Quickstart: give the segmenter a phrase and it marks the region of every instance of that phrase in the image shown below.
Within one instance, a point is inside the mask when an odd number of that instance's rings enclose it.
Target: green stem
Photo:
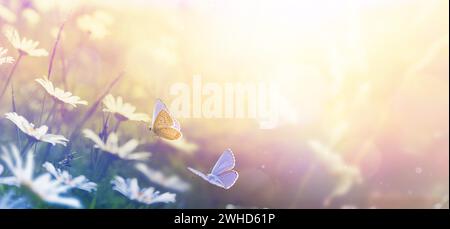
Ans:
[[[47,161],[48,158],[50,154],[51,148],[51,144],[48,144],[46,147],[45,153],[42,159],[41,165],[42,164]]]
[[[47,123],[49,121],[50,117],[52,117],[56,108],[58,104],[56,101],[55,101],[52,106],[52,107],[49,112],[44,122],[45,123]]]
[[[11,69],[8,75],[4,86],[0,94],[0,100],[2,99],[5,93],[15,71],[22,58],[24,54],[23,53],[19,51],[19,54],[17,59]]]
[[[118,119],[113,130],[113,132],[117,132],[118,129],[121,123],[120,119],[119,121]]]
[[[22,149],[20,155],[21,153],[22,158],[23,157],[25,153],[30,146],[32,146],[32,145],[35,141],[31,139],[28,139],[27,143],[26,144]]]
[[[65,150],[65,152],[69,152],[71,148],[71,144],[72,140],[78,137],[79,131],[84,124],[90,119],[97,109],[103,99],[109,92],[117,82],[121,79],[125,72],[121,72],[108,86],[104,92],[97,98],[95,102],[89,109],[83,117],[80,122],[77,123],[73,129],[72,133],[70,135],[69,140],[70,140]]]
[[[58,31],[57,37],[52,49],[52,52],[49,61],[49,63],[47,75],[47,79],[50,80],[53,67],[53,64],[57,48],[61,37],[61,33],[64,27],[65,23],[64,21],[60,27]],[[43,113],[44,111],[47,94],[44,94],[41,110],[38,123],[40,126],[42,119]]]
[[[60,53],[61,71],[61,75],[63,86],[65,91],[66,91],[70,90],[68,88],[67,80],[68,68],[65,57],[63,48],[62,50],[61,48]]]
[[[45,106],[47,94],[45,92],[43,99],[42,105],[41,106],[41,110],[40,112],[38,124],[41,125],[43,114]]]
[[[100,180],[102,179],[108,170],[108,169],[110,166],[114,161],[114,156],[109,154],[110,153],[104,152],[104,156],[103,165],[102,164],[101,168],[98,178]]]
[[[65,22],[63,22],[61,26],[59,28],[56,40],[53,46],[51,56],[49,62],[49,64],[47,76],[50,81],[53,65],[54,59],[56,52],[61,36],[61,34],[65,24]]]

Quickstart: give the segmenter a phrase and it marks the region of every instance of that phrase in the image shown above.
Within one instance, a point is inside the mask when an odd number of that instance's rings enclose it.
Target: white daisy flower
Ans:
[[[156,170],[154,170],[142,163],[135,164],[135,168],[148,178],[149,180],[150,181],[159,185],[166,188],[180,192],[184,192],[190,189],[190,184],[182,180],[177,176],[175,175],[169,176],[165,175],[161,172]]]
[[[129,160],[146,160],[151,156],[151,152],[134,152],[138,145],[138,141],[134,139],[129,140],[128,142],[121,146],[119,146],[118,139],[118,135],[115,133],[110,133],[106,141],[107,142],[103,142],[100,137],[91,130],[87,129],[83,129],[83,133],[85,137],[91,140],[95,143],[94,147],[98,148],[103,151],[107,152],[118,157],[122,159]]]
[[[60,102],[71,105],[71,106],[76,107],[78,104],[83,105],[87,105],[88,103],[89,102],[80,99],[80,97],[76,96],[69,92],[65,92],[65,91],[59,88],[54,87],[53,83],[52,82],[48,80],[46,76],[45,76],[41,79],[36,79],[35,81],[39,83],[46,91],[50,96],[56,100],[54,101]]]
[[[17,30],[11,27],[7,27],[4,32],[5,36],[12,45],[13,47],[19,51],[20,55],[25,55],[37,57],[48,56],[48,52],[44,49],[36,47],[39,45],[39,42],[28,39],[24,37],[21,39],[19,34]]]
[[[2,47],[0,47],[0,65],[2,65],[8,63],[12,63],[14,60],[14,58],[10,56],[7,56],[6,54],[8,50],[9,49],[5,49]]]
[[[129,120],[136,121],[150,122],[150,118],[147,114],[141,113],[135,113],[136,107],[128,103],[125,103],[120,95],[116,100],[111,94],[109,94],[103,99],[103,103],[105,107],[103,110],[104,112],[108,112],[113,114],[118,120],[123,121]]]
[[[89,192],[96,191],[97,189],[97,184],[93,182],[91,182],[84,176],[83,175],[73,178],[71,174],[64,170],[56,169],[52,163],[48,162],[44,162],[43,166],[56,180],[60,181],[64,184],[70,186],[71,188],[75,188],[83,190]]]
[[[16,185],[16,179],[13,177],[0,177],[0,184],[12,185]],[[4,169],[2,165],[0,165],[0,175],[2,174]]]
[[[61,135],[47,134],[48,128],[46,125],[43,125],[38,128],[35,128],[34,124],[29,122],[23,117],[14,112],[10,112],[5,114],[5,117],[15,124],[20,130],[32,139],[35,140],[49,143],[53,145],[60,144],[64,146],[66,146],[66,145],[69,140],[65,138],[65,137]]]
[[[4,195],[0,197],[0,209],[25,209],[29,208],[28,202],[27,202],[25,198],[21,197],[16,197],[12,191],[9,191]]]
[[[61,196],[71,189],[71,187],[62,183],[62,181],[51,179],[51,175],[47,173],[42,174],[35,178],[33,177],[34,163],[34,156],[31,150],[26,153],[24,162],[22,159],[20,153],[16,146],[11,145],[10,149],[2,146],[2,153],[0,157],[8,168],[13,176],[0,178],[0,184],[13,185],[19,187],[26,187],[41,199],[46,202],[53,204],[68,206],[68,207],[81,208],[81,204],[79,200],[75,198],[65,196]]]
[[[156,203],[170,203],[175,201],[176,194],[168,192],[161,194],[152,187],[140,189],[136,178],[129,179],[125,179],[117,175],[111,182],[113,189],[117,191],[131,200],[132,200],[149,205]]]

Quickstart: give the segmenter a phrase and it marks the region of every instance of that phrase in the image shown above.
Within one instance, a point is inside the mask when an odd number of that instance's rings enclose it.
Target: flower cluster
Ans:
[[[175,203],[178,195],[191,189],[191,185],[182,178],[167,171],[159,171],[148,165],[151,157],[155,141],[133,137],[119,128],[120,124],[141,126],[147,131],[151,122],[150,130],[160,139],[171,148],[192,155],[198,148],[198,144],[182,139],[181,126],[163,102],[157,98],[154,108],[153,117],[137,109],[128,99],[110,94],[122,75],[116,78],[101,92],[90,90],[81,91],[68,76],[77,75],[77,68],[84,63],[83,49],[88,45],[81,42],[72,50],[60,47],[71,36],[63,29],[75,24],[64,22],[57,29],[53,28],[49,29],[50,37],[55,39],[52,48],[46,50],[48,43],[44,43],[24,37],[17,29],[38,26],[42,16],[38,12],[47,10],[40,1],[32,1],[32,7],[26,6],[19,10],[21,15],[16,17],[15,10],[11,11],[6,7],[0,4],[0,18],[8,22],[1,29],[9,49],[14,51],[15,55],[0,46],[0,64],[3,75],[0,91],[0,100],[3,117],[0,121],[1,141],[9,144],[0,144],[0,208],[45,208],[49,207],[78,208],[110,207],[103,197],[114,196],[118,199],[126,199],[127,207],[131,203],[140,207],[150,207],[146,205]],[[107,12],[95,11],[90,13],[78,12],[75,22],[76,33],[85,32],[92,43],[107,36],[113,19]],[[40,59],[45,63],[46,73],[29,72],[31,64],[39,66],[39,62],[33,62],[33,57],[48,57]],[[40,78],[26,78],[40,74]],[[23,93],[30,89],[34,93]],[[87,99],[94,95],[96,100]]]
[[[121,146],[119,146],[118,139],[118,135],[115,133],[110,133],[106,141],[107,142],[103,142],[98,135],[91,130],[85,129],[83,132],[85,137],[93,141],[96,148],[125,160],[146,160],[151,156],[151,152],[133,152],[138,146],[138,141],[134,139],[129,140],[128,142]]]
[[[113,186],[113,189],[117,191],[126,197],[132,200],[149,205],[156,203],[170,203],[175,201],[176,194],[167,192],[162,194],[154,189],[153,187],[145,188],[140,189],[138,182],[136,178],[129,179],[125,179],[117,175],[111,182]]]
[[[78,199],[66,195],[71,188],[71,187],[65,184],[60,180],[54,180],[49,173],[44,173],[37,176],[34,175],[34,154],[31,150],[26,153],[25,160],[23,160],[17,147],[11,144],[10,148],[2,147],[2,153],[0,157],[8,168],[12,175],[7,177],[0,177],[0,184],[11,185],[19,187],[24,187],[28,189],[42,200],[49,203],[54,204],[77,208],[81,208],[82,206]]]

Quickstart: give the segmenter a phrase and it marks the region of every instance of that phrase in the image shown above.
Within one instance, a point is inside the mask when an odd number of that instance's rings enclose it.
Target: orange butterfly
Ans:
[[[152,123],[150,129],[152,131],[157,135],[165,139],[172,140],[176,140],[182,137],[180,125],[178,121],[173,117],[164,103],[159,99],[157,99],[154,109]]]

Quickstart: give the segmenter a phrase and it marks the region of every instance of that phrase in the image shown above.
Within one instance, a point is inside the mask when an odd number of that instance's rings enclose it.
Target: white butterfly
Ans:
[[[152,123],[150,128],[156,135],[169,140],[176,140],[182,137],[181,128],[179,122],[173,117],[166,106],[161,100],[157,99],[154,109]]]
[[[218,160],[209,174],[205,175],[205,174],[194,169],[189,167],[188,168],[190,171],[199,176],[210,183],[223,188],[228,189],[232,187],[238,179],[239,175],[237,171],[233,170],[235,166],[235,158],[231,149],[226,149],[222,154]]]

